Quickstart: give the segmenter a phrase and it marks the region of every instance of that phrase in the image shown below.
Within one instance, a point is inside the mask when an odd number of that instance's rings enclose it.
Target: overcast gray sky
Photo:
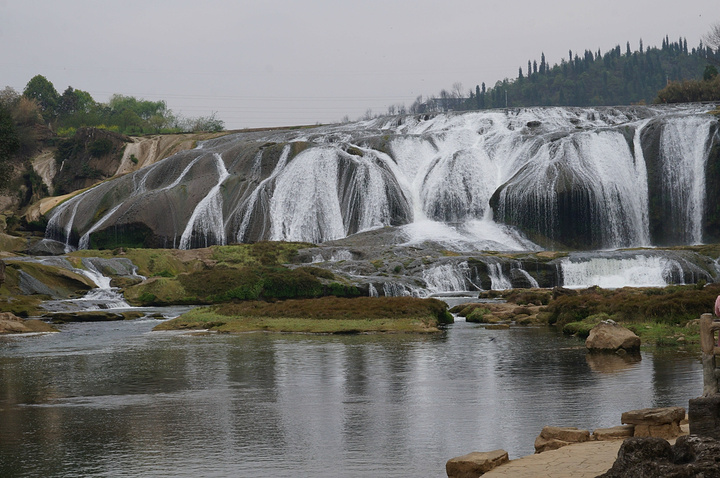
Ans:
[[[544,52],[549,63],[558,63],[571,49],[580,53],[586,49],[606,51],[620,43],[624,50],[627,40],[635,50],[641,37],[645,46],[659,46],[667,33],[673,41],[686,36],[689,48],[697,45],[712,23],[720,21],[719,0],[606,0],[602,2],[575,0],[369,0],[357,1],[333,0],[204,0],[0,0],[0,87],[10,86],[20,91],[36,73],[46,76],[61,94],[68,86],[90,92],[97,101],[105,101],[116,92],[151,100],[164,99],[174,112],[187,116],[205,116],[215,111],[229,129],[235,128],[336,122],[346,115],[355,120],[370,108],[376,113],[387,111],[388,104],[411,104],[417,95],[432,95],[461,81],[466,91],[483,82],[490,86],[500,79],[517,77],[518,69]]]

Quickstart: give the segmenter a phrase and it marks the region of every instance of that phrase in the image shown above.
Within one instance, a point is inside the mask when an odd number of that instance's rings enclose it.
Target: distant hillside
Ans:
[[[644,47],[641,40],[638,50],[632,52],[628,41],[624,53],[619,45],[607,52],[587,50],[581,54],[568,51],[568,57],[557,64],[550,66],[542,53],[540,61],[528,61],[527,66],[519,68],[517,78],[499,81],[489,88],[483,83],[464,96],[461,86],[455,85],[452,91],[442,90],[440,94],[423,100],[419,98],[410,108],[411,113],[420,113],[438,111],[457,111],[509,107],[552,106],[590,106],[648,104],[655,100],[659,91],[672,82],[702,79],[710,62],[720,60],[720,55],[711,48],[701,44],[688,50],[687,40],[682,38],[672,44],[666,36],[661,47]]]

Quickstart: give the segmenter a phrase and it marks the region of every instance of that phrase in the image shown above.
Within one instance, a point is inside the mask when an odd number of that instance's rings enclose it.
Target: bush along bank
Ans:
[[[566,334],[586,338],[592,328],[603,320],[612,319],[636,333],[646,345],[666,346],[699,345],[699,328],[698,321],[701,314],[711,312],[716,298],[720,293],[720,284],[700,284],[671,286],[663,288],[637,288],[603,289],[596,287],[579,290],[557,288],[550,290],[515,290],[503,292],[491,291],[481,294],[489,298],[503,298],[510,302],[523,306],[545,304],[539,311],[534,322],[558,327]],[[482,311],[483,303],[462,311],[472,318],[474,308]]]

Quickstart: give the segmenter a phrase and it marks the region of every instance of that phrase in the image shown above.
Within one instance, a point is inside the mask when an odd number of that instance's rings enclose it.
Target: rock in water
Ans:
[[[611,320],[607,320],[600,323],[591,329],[590,333],[586,341],[586,347],[593,352],[616,352],[620,350],[627,352],[638,352],[640,347],[641,340],[635,333]]]

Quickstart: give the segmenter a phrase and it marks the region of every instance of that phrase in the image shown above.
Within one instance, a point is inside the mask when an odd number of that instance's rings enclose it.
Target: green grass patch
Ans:
[[[683,326],[658,323],[627,324],[626,326],[642,339],[641,340],[644,345],[666,346],[699,346],[700,338],[699,323],[696,321],[692,321]]]
[[[444,303],[435,299],[419,299],[406,297],[352,298],[323,297],[319,299],[278,301],[273,303],[253,301],[195,309],[182,316],[158,325],[154,330],[207,329],[225,332],[269,331],[276,332],[332,333],[361,333],[438,332],[438,325],[451,323],[453,319]]]
[[[282,242],[261,241],[253,244],[241,244],[226,246],[214,246],[210,247],[212,260],[222,263],[234,265],[264,265],[269,266],[290,263],[296,255],[299,249],[313,246],[312,244],[306,243]]]

